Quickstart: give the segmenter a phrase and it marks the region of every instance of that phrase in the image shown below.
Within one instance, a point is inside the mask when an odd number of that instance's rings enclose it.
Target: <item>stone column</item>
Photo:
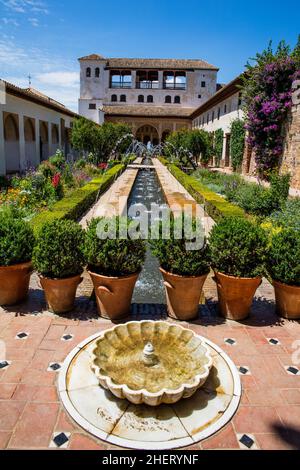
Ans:
[[[132,74],[132,89],[135,89],[136,87],[136,71],[134,71],[136,70],[132,71],[131,76]]]
[[[41,163],[40,154],[40,123],[39,119],[35,119],[35,127],[36,151],[36,157],[35,161],[37,166]]]
[[[220,166],[223,168],[225,167],[226,155],[226,135],[224,132],[223,142],[223,146],[222,157],[220,162]]]
[[[6,164],[5,151],[4,132],[4,125],[3,108],[3,104],[2,106],[0,102],[0,175],[5,175],[6,173]]]
[[[52,156],[52,123],[50,122],[48,122],[48,158]]]
[[[159,83],[159,89],[161,89],[162,91],[163,87],[163,71],[159,71],[158,73]]]
[[[23,171],[26,169],[26,161],[25,142],[24,122],[24,117],[23,115],[19,115],[18,117],[19,121],[19,137],[20,165],[20,170]]]

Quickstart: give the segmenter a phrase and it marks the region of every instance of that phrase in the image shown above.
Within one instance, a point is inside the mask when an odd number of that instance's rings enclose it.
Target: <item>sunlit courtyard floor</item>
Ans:
[[[70,420],[59,400],[56,387],[59,368],[70,351],[79,343],[88,337],[112,326],[111,322],[99,318],[94,302],[90,298],[93,289],[87,274],[79,290],[75,311],[64,317],[58,317],[47,312],[43,294],[35,274],[32,279],[29,300],[17,308],[0,310],[0,449],[84,449],[107,450],[116,448],[91,437]],[[272,289],[266,281],[259,289],[254,303],[251,317],[243,323],[226,321],[219,317],[216,310],[216,287],[210,278],[205,287],[206,305],[201,307],[198,321],[184,325],[217,344],[230,356],[239,370],[243,387],[242,401],[239,410],[230,423],[216,435],[190,449],[300,449],[300,341],[300,323],[283,320],[275,315]],[[164,305],[135,304],[128,320],[149,319],[167,319]]]

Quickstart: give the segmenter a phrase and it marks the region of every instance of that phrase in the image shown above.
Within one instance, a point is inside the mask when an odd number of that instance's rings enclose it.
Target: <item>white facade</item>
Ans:
[[[224,134],[223,153],[221,161],[221,166],[230,166],[230,135],[232,122],[237,119],[243,119],[244,117],[242,106],[241,94],[238,87],[240,83],[240,77],[239,77],[221,89],[194,113],[192,119],[192,128],[197,129],[197,128],[202,129],[208,132],[215,132],[219,129],[223,130]]]
[[[217,69],[202,61],[187,61],[143,59],[107,59],[100,56],[88,56],[80,60],[80,87],[79,114],[101,124],[104,120],[103,106],[110,106],[127,105],[131,107],[145,104],[149,107],[162,107],[167,106],[190,108],[191,112],[205,102],[216,92],[217,82]],[[174,74],[174,87],[168,80],[168,74]],[[141,81],[142,74],[145,74],[145,80]],[[120,76],[120,81],[113,78]],[[191,66],[187,67],[188,62],[191,62]],[[194,67],[201,67],[203,63],[203,69]],[[173,69],[168,68],[173,64]],[[178,69],[184,63],[184,67]],[[118,67],[119,63],[124,65]]]
[[[47,106],[47,104],[38,103],[39,99],[32,91],[32,101],[28,95],[28,91],[24,90],[24,95],[22,98],[22,90],[8,84],[7,91],[4,95],[4,99],[0,104],[0,174],[5,175],[5,174],[23,171],[31,167],[36,167],[41,161],[46,159],[55,154],[57,149],[61,149],[67,153],[71,150],[69,146],[68,137],[68,133],[75,115],[72,118],[72,113],[66,109],[66,113]],[[11,88],[19,90],[17,95],[9,93]]]

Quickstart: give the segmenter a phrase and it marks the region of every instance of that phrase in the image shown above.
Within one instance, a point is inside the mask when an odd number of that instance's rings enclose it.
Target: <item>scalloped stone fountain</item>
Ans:
[[[190,398],[200,388],[204,385],[210,373],[213,363],[210,353],[202,339],[190,330],[164,322],[142,321],[144,322],[133,322],[117,326],[105,332],[98,340],[92,354],[92,368],[101,386],[110,391],[118,398],[125,399],[134,404],[146,404],[152,406],[158,406],[163,403],[168,404],[173,404],[184,398]]]

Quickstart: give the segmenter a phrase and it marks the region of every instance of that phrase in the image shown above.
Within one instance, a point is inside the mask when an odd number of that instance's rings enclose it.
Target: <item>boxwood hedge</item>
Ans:
[[[65,219],[70,220],[78,220],[95,202],[98,196],[106,191],[114,181],[125,169],[125,165],[120,164],[115,166],[102,175],[92,180],[91,182],[79,189],[75,190],[54,205],[51,210],[44,211],[32,219],[31,223],[35,233],[37,233],[46,222]]]

